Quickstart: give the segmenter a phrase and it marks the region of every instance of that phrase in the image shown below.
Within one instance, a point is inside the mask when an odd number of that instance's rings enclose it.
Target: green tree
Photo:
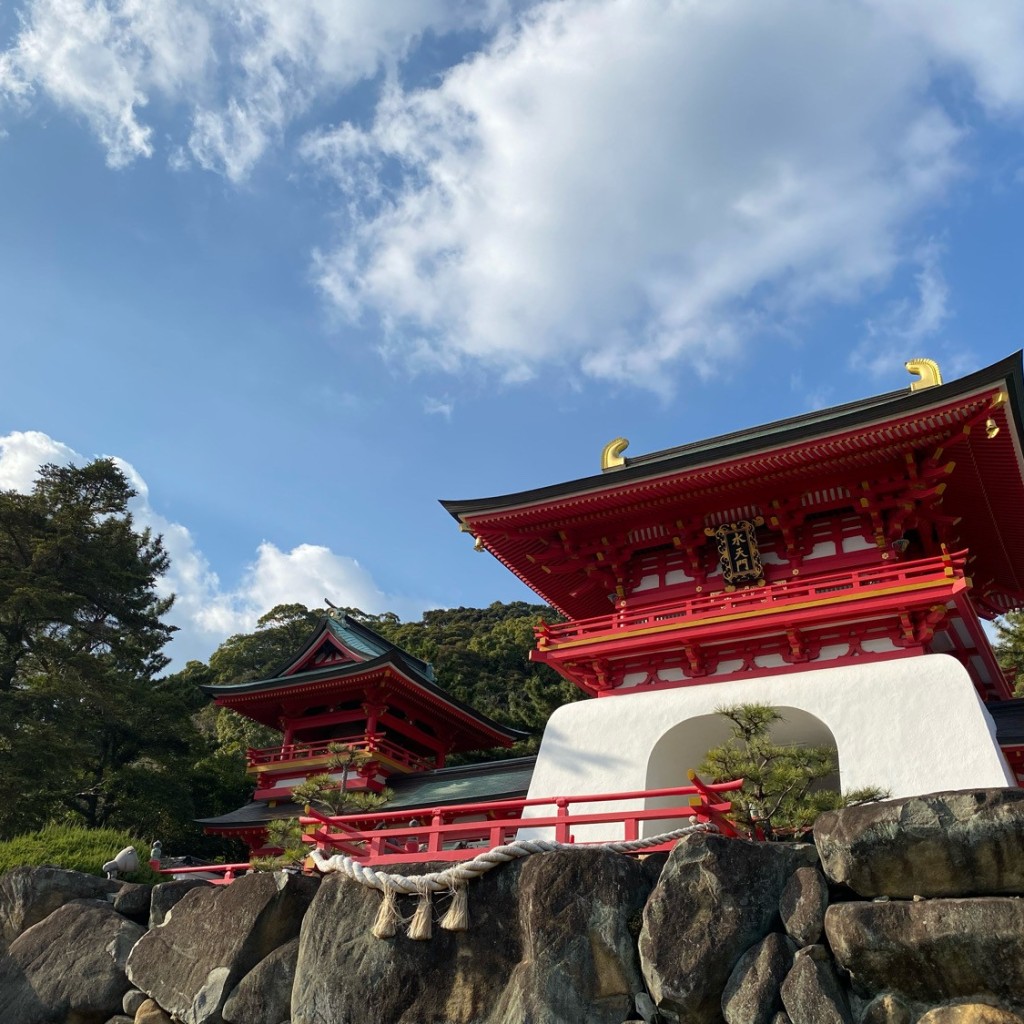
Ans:
[[[140,794],[155,786],[168,800],[168,759],[183,751],[188,741],[173,727],[187,712],[179,690],[154,686],[155,677],[168,661],[161,650],[174,629],[162,620],[173,599],[158,595],[158,581],[169,565],[160,537],[136,528],[128,505],[135,493],[112,460],[100,459],[82,467],[43,466],[31,492],[0,491],[0,764],[9,797],[0,808],[0,836],[8,836],[59,817],[93,826],[120,824],[119,815],[138,816]]]
[[[271,676],[283,663],[297,653],[310,634],[322,614],[297,603],[277,605],[258,619],[256,630],[251,633],[235,634],[224,641],[210,657],[209,666],[213,682],[220,684],[246,682]]]
[[[744,833],[753,834],[759,830],[770,838],[800,836],[808,831],[817,815],[826,810],[884,797],[886,793],[875,788],[867,788],[843,794],[820,786],[821,782],[838,771],[837,751],[827,746],[811,746],[794,743],[780,744],[772,738],[771,727],[785,719],[775,707],[752,704],[719,707],[715,712],[730,721],[730,739],[723,745],[709,750],[699,770],[705,779],[716,782],[744,779],[743,789],[732,796],[734,822]]]
[[[1014,696],[1024,696],[1024,613],[1014,610],[996,622],[997,640],[995,647],[995,652],[1000,665],[1014,679]]]
[[[349,774],[371,761],[373,756],[340,743],[328,745],[330,757],[323,772],[311,776],[293,789],[292,800],[301,805],[314,808],[322,814],[334,816],[372,810],[387,802],[393,795],[388,788],[376,793],[363,790],[353,791],[349,788]],[[280,849],[280,853],[274,856],[256,858],[251,862],[257,870],[273,870],[301,865],[310,850],[302,840],[303,830],[298,817],[272,821],[268,828],[268,844]],[[340,774],[340,779],[332,778],[330,773]]]

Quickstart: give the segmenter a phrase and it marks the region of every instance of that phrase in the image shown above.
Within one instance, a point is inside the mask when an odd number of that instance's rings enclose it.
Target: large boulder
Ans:
[[[298,951],[299,940],[297,936],[269,954],[244,977],[226,1001],[222,1013],[224,1020],[230,1024],[280,1024],[290,1018],[291,997]]]
[[[221,1024],[223,1003],[245,974],[269,953],[298,934],[301,921],[316,890],[316,880],[281,872],[249,874],[225,887],[200,887],[187,892],[161,926],[147,932],[134,948],[128,962],[128,975],[134,985],[154,998],[164,1010],[187,1024]]]
[[[634,993],[644,990],[630,927],[636,923],[651,885],[648,871],[633,859],[594,849],[537,854],[495,869],[469,885],[470,930],[450,933],[436,926],[430,941],[412,941],[404,933],[391,940],[374,939],[371,929],[381,901],[380,894],[338,875],[327,875],[303,925],[292,1000],[292,1024],[516,1024],[619,1024],[632,1015]],[[416,901],[403,898],[402,913],[411,915]],[[424,864],[406,872],[443,868]]]
[[[788,936],[778,933],[772,933],[745,953],[740,959],[729,978],[722,997],[722,1014],[727,1024],[772,1024],[776,1016],[783,1008],[780,992],[781,986],[790,971],[797,946]]]
[[[911,1024],[917,1016],[906,1002],[899,997],[891,993],[883,993],[873,999],[864,1006],[859,1019],[859,1024]]]
[[[787,934],[801,947],[812,945],[819,941],[823,930],[825,913],[829,900],[827,883],[821,871],[815,867],[802,867],[797,869],[787,883],[780,899],[780,916]]]
[[[989,789],[939,793],[850,807],[820,815],[814,826],[814,837],[827,876],[834,881],[847,886],[863,897],[929,897],[1024,894],[1024,789]]]
[[[782,985],[781,994],[783,1004],[792,1024],[852,1024],[852,1016],[846,995],[842,989],[827,951],[822,946],[808,946],[797,953],[790,971]]]
[[[171,881],[155,885],[152,890],[150,905],[149,927],[153,928],[161,926],[170,914],[173,908],[187,893],[197,888],[205,888],[217,891],[217,887],[207,880],[194,878]]]
[[[720,1003],[727,981],[741,956],[770,932],[780,929],[779,901],[790,878],[798,868],[816,863],[814,847],[797,844],[765,844],[707,834],[687,836],[675,847],[644,910],[639,946],[644,975],[659,1008],[677,1015],[682,1024],[701,1024],[719,1019]]]
[[[102,899],[119,891],[124,883],[87,874],[51,866],[14,868],[0,876],[0,952],[4,951],[22,932],[41,921],[61,906],[77,899]]]
[[[153,886],[142,884],[125,883],[117,893],[113,895],[113,906],[117,912],[143,925],[147,924],[150,914]]]
[[[122,1011],[122,998],[130,987],[125,971],[125,964],[130,950],[143,933],[143,928],[120,915],[104,900],[78,900],[63,905],[42,921],[23,932],[0,959],[0,1019],[21,1024],[50,1024],[67,1021],[73,1024],[101,1024]]]
[[[832,904],[826,913],[825,932],[837,963],[850,973],[854,990],[867,999],[886,991],[932,1006],[949,1000],[988,996],[1019,1006],[1024,1002],[1024,900],[992,897],[911,902],[898,901]]]
[[[986,1004],[971,1003],[936,1008],[928,1012],[918,1020],[918,1024],[1024,1024],[1020,1016]]]

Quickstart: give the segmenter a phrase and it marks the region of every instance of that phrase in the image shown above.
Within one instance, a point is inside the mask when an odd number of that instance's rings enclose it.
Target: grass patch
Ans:
[[[151,884],[164,881],[166,877],[156,874],[147,864],[149,844],[125,831],[110,829],[91,829],[80,826],[49,825],[37,831],[20,835],[0,843],[0,873],[19,866],[53,865],[103,877],[102,865],[113,858],[122,849],[130,845],[135,847],[141,862],[140,870],[132,873],[119,875],[121,880]]]

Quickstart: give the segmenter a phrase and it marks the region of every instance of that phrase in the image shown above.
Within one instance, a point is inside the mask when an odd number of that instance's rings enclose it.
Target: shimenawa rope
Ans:
[[[719,831],[713,823],[698,823],[645,839],[590,845],[579,845],[548,840],[517,840],[484,852],[472,859],[442,871],[410,876],[377,871],[348,856],[340,855],[328,856],[316,847],[310,855],[321,873],[339,872],[362,885],[380,890],[384,897],[372,931],[376,938],[391,938],[396,934],[399,923],[404,923],[397,906],[397,895],[420,895],[419,903],[407,929],[411,939],[428,939],[431,934],[432,911],[431,894],[448,891],[453,897],[452,904],[439,925],[446,930],[463,931],[469,927],[467,892],[467,883],[503,864],[535,854],[557,851],[597,850],[620,853],[635,852],[696,833]]]

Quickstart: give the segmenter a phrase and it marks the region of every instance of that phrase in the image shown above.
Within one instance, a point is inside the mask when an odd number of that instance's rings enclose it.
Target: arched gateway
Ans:
[[[942,384],[937,369],[908,389],[636,458],[624,458],[624,438],[606,445],[600,475],[502,497],[443,503],[465,531],[565,616],[565,623],[539,626],[533,659],[546,663],[596,699],[562,707],[550,718],[529,792],[533,795],[628,792],[681,778],[724,733],[711,717],[718,706],[757,702],[788,709],[791,727],[809,738],[831,734],[839,754],[842,787],[879,786],[898,796],[950,788],[1013,785],[1024,755],[1020,737],[1008,736],[1001,751],[989,709],[998,717],[1014,705],[1011,691],[980,621],[1024,605],[1024,463],[1022,459],[1022,371],[1020,354],[958,381]]]

